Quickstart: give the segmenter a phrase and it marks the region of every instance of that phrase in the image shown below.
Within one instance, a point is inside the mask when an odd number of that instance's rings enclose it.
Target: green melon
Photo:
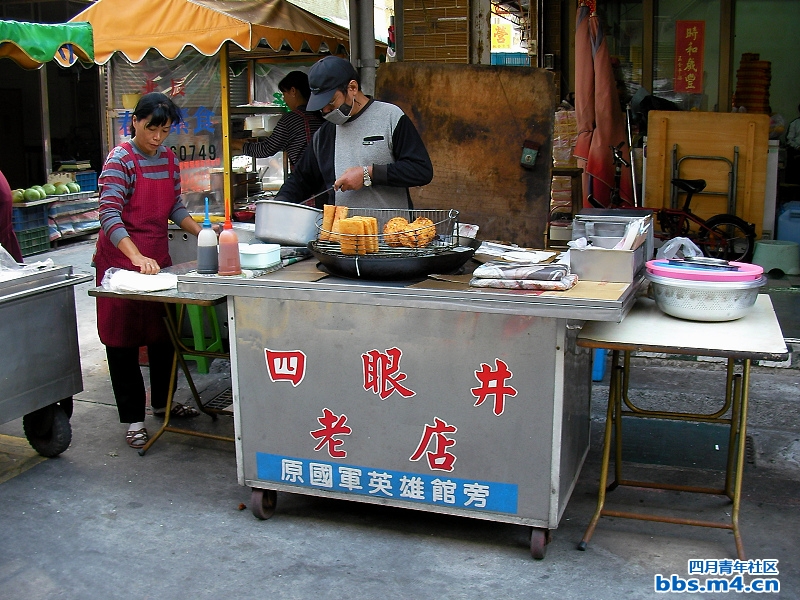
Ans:
[[[51,196],[55,194],[55,185],[49,183],[42,186],[47,196]]]
[[[41,197],[38,190],[34,188],[29,188],[24,190],[23,195],[24,200],[27,202],[33,201],[41,199]]]
[[[71,194],[72,193],[77,193],[81,191],[80,185],[76,182],[69,182],[66,184]]]
[[[55,194],[58,195],[62,195],[70,193],[69,189],[66,184],[61,183],[55,186]]]

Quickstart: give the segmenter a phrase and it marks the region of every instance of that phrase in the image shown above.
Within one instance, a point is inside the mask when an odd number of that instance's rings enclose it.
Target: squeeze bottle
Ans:
[[[237,275],[241,274],[240,257],[239,253],[238,238],[230,220],[226,219],[222,231],[219,236],[219,267],[218,274],[225,276]]]
[[[218,258],[217,237],[209,218],[208,199],[206,196],[205,201],[205,219],[203,223],[203,229],[199,232],[197,242],[197,272],[200,274],[216,274],[218,270]]]

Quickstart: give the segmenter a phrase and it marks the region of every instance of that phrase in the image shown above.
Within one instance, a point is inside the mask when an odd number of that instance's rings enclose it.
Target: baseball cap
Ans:
[[[311,94],[306,109],[310,111],[319,110],[329,103],[337,90],[343,87],[352,80],[359,80],[358,73],[349,61],[335,56],[326,56],[314,64],[308,72],[309,84]]]

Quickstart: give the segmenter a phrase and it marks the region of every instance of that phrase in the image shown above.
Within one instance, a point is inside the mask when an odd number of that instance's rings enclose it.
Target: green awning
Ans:
[[[22,67],[28,69],[36,69],[58,56],[62,63],[73,64],[78,60],[87,65],[93,64],[94,54],[92,27],[90,23],[82,22],[58,24],[43,24],[0,20],[0,57],[10,58]]]

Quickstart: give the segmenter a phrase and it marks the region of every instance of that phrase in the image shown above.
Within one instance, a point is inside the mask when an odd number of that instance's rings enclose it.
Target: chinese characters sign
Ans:
[[[409,472],[393,471],[365,466],[344,465],[338,462],[347,458],[351,439],[371,439],[377,435],[371,426],[352,412],[352,404],[338,402],[335,395],[321,399],[313,419],[307,422],[306,450],[314,459],[292,458],[257,451],[258,478],[290,484],[326,488],[336,491],[413,500],[419,502],[450,504],[464,508],[516,513],[517,489],[516,484],[467,480],[458,476],[456,444],[459,438],[459,421],[471,418],[482,420],[509,419],[503,413],[519,392],[511,385],[514,375],[512,365],[495,357],[493,365],[477,361],[471,370],[472,377],[465,377],[460,390],[456,384],[455,396],[462,399],[461,408],[443,415],[441,405],[429,404],[424,397],[421,402],[432,407],[408,425],[409,434],[392,450],[408,461]],[[343,380],[352,380],[352,395],[367,393],[376,406],[388,406],[393,414],[419,399],[414,387],[414,370],[403,369],[403,350],[397,346],[385,350],[373,348],[360,352],[360,361],[353,361],[349,378],[346,366],[341,369]],[[316,367],[301,350],[264,349],[268,378],[278,386],[300,387],[308,371]],[[432,473],[411,473],[411,468]]]
[[[283,456],[256,452],[257,475],[260,480],[286,483],[299,486],[351,493],[380,498],[388,498],[460,508],[513,514],[517,514],[517,486],[513,484],[470,480],[435,474],[430,475],[372,468]]]
[[[676,21],[675,62],[675,77],[674,88],[676,92],[702,94],[703,86],[703,69],[705,21]]]
[[[499,49],[510,50],[512,47],[512,26],[510,22],[504,21],[505,22],[493,23],[491,25],[491,45],[492,49],[499,50]]]

